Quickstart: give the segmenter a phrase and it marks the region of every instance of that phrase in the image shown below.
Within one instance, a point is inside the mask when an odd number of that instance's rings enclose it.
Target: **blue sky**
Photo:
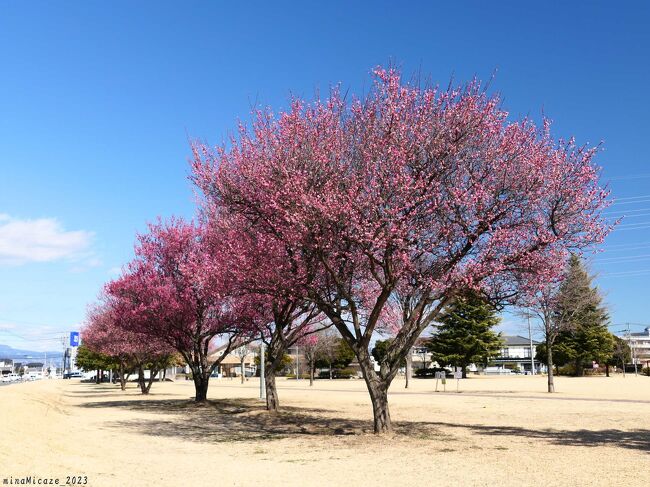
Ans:
[[[605,149],[597,159],[618,203],[610,215],[629,215],[591,264],[610,307],[613,322],[650,323],[647,303],[650,273],[650,158],[647,150],[650,104],[646,91],[650,83],[650,8],[648,2],[513,2],[412,2],[406,7],[393,2],[328,2],[326,8],[307,2],[239,2],[236,6],[218,2],[1,2],[0,7],[0,342],[22,348],[56,349],[57,334],[77,327],[98,290],[131,257],[134,234],[157,216],[194,214],[192,188],[187,180],[188,136],[218,143],[248,114],[252,103],[283,107],[291,93],[307,97],[338,82],[357,94],[368,87],[370,68],[393,61],[407,73],[419,72],[437,83],[496,75],[491,87],[503,94],[505,107],[515,117],[544,114],[554,120],[553,132],[559,136],[575,135],[579,142],[604,143]],[[519,332],[515,318],[507,317],[503,329]]]

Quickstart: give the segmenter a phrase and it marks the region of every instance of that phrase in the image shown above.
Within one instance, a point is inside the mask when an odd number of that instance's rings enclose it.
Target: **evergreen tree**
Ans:
[[[609,317],[603,304],[598,288],[592,285],[592,277],[588,273],[579,257],[573,255],[570,259],[566,277],[559,289],[554,314],[558,317],[570,317],[567,321],[568,325],[557,337],[553,351],[556,358],[563,358],[562,362],[573,363],[576,375],[583,375],[585,365],[589,364],[593,361],[605,363],[611,356],[614,349],[614,338],[607,328]],[[561,361],[556,362],[561,365]]]
[[[77,367],[85,372],[89,372],[99,370],[112,370],[116,368],[118,360],[108,355],[90,350],[86,345],[83,344],[78,347],[75,362]]]
[[[500,321],[493,306],[475,293],[469,292],[464,296],[458,297],[443,313],[437,333],[430,340],[427,345],[432,354],[432,359],[438,362],[440,366],[450,365],[462,368],[465,379],[467,366],[473,363],[480,364],[487,364],[492,357],[498,356],[503,343],[499,335],[491,329]]]
[[[375,344],[371,351],[372,356],[378,364],[381,364],[384,360],[387,354],[388,348],[393,339],[389,339],[383,340],[376,340]],[[401,368],[406,365],[406,359],[404,359],[400,363]]]
[[[631,350],[626,340],[613,335],[614,343],[611,355],[607,359],[605,363],[606,365],[606,372],[609,377],[609,366],[620,366],[622,369],[624,375],[625,373],[625,364],[632,362],[632,355]]]

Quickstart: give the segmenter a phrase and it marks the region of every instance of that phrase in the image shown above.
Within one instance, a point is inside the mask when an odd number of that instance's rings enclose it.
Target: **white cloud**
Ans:
[[[49,262],[61,260],[75,261],[89,258],[88,250],[94,234],[83,230],[71,231],[65,230],[59,221],[53,218],[30,219],[17,219],[5,214],[0,214],[0,264],[11,265],[19,265],[31,262]]]
[[[121,274],[122,270],[122,268],[117,266],[109,268],[108,270],[108,274],[111,276],[118,276]]]

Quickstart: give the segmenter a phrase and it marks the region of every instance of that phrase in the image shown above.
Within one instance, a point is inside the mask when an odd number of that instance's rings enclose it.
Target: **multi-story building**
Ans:
[[[415,343],[411,350],[411,359],[413,371],[424,368],[429,368],[433,366],[432,354],[428,349],[427,344],[428,338],[418,338]]]
[[[646,327],[643,332],[634,332],[620,337],[627,341],[632,353],[632,357],[633,363],[646,367],[650,361],[650,327]]]
[[[0,374],[3,375],[8,375],[14,373],[13,367],[13,363],[14,363],[13,359],[7,358],[0,358]]]
[[[520,336],[501,336],[504,344],[501,350],[500,356],[491,360],[491,365],[505,369],[518,370],[529,374],[532,369],[534,363],[535,372],[540,372],[544,366],[535,359],[536,349],[539,342],[533,340],[531,349],[531,339]]]

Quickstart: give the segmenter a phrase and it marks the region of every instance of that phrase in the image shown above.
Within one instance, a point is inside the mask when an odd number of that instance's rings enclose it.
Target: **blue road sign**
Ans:
[[[79,346],[80,336],[79,337],[79,332],[70,332],[70,345],[71,347],[75,347]]]

